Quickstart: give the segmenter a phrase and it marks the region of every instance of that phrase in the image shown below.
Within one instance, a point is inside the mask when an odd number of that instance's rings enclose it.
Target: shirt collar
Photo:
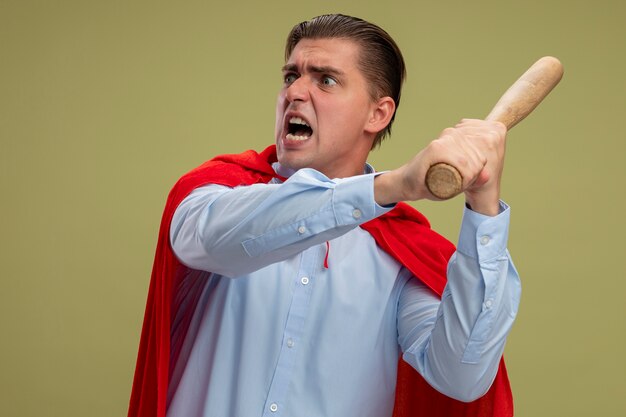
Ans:
[[[287,167],[282,166],[279,162],[275,162],[271,165],[277,175],[282,176],[280,177],[288,178],[292,175],[298,171]],[[371,174],[376,172],[372,165],[365,163],[364,170],[363,174]]]

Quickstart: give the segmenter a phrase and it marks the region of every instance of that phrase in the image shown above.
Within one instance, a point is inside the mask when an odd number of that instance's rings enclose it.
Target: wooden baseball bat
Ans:
[[[530,67],[503,95],[486,118],[486,120],[502,122],[509,129],[525,118],[549,93],[561,80],[563,73],[563,67],[559,60],[553,57],[548,56],[541,58]],[[462,176],[455,167],[445,163],[437,163],[430,167],[425,178],[427,187],[434,196],[441,199],[448,199],[462,192]]]

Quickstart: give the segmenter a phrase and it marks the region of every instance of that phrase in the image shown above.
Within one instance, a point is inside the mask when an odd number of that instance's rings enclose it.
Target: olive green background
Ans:
[[[522,306],[505,351],[519,416],[626,416],[626,350],[624,182],[626,178],[625,112],[626,108],[626,3],[620,0],[442,1],[258,1],[0,1],[0,310],[0,414],[7,416],[123,416],[126,412],[161,209],[169,188],[182,173],[218,153],[264,148],[273,141],[274,103],[280,84],[284,37],[293,24],[322,13],[339,12],[360,16],[384,26],[403,48],[409,74],[393,135],[370,159],[379,170],[395,168],[460,117],[483,117],[508,86],[540,55],[560,57],[567,71],[561,84],[532,115],[509,134],[503,197],[512,207],[510,249],[523,280]],[[455,241],[463,202],[459,197],[447,203],[416,203],[441,233]]]

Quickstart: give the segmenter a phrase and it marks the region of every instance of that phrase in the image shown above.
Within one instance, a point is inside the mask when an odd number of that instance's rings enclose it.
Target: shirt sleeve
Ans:
[[[510,208],[501,201],[501,213],[493,218],[465,209],[457,250],[448,264],[448,281],[441,300],[416,279],[409,279],[400,294],[398,320],[399,342],[404,353],[403,358],[424,376],[429,383],[448,396],[464,401],[471,401],[480,397],[488,390],[496,374],[507,336],[517,313],[521,291],[519,276],[513,264],[507,248]]]
[[[175,254],[183,263],[191,268],[215,272],[225,276],[234,277],[257,270],[265,266],[288,258],[307,248],[342,235],[357,226],[389,211],[393,207],[381,207],[375,202],[373,182],[376,173],[331,180],[314,169],[300,169],[283,184],[258,184],[233,188],[216,185],[210,185],[198,188],[185,198],[175,211],[170,230],[170,240]]]

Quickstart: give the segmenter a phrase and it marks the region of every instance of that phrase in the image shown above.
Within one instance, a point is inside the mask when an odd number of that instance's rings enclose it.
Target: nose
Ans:
[[[288,86],[286,88],[285,96],[289,102],[300,101],[306,101],[309,96],[309,84],[305,77],[301,76],[295,80]]]

